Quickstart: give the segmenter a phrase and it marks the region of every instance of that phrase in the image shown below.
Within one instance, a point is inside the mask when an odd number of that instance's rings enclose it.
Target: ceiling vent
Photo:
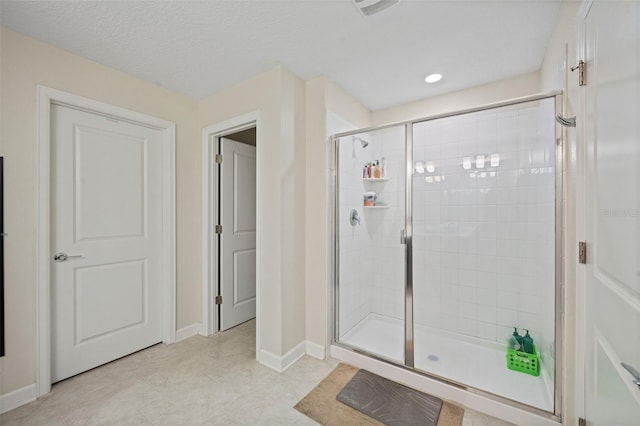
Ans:
[[[388,8],[398,3],[400,0],[352,0],[352,1],[360,12],[365,16],[371,16]]]

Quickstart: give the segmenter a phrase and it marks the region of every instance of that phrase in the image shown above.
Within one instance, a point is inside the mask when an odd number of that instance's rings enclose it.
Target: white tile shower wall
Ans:
[[[370,243],[371,237],[367,231],[363,209],[363,198],[362,165],[371,160],[370,150],[364,148],[350,137],[340,138],[338,156],[338,205],[339,209],[337,221],[338,228],[339,266],[339,335],[342,336],[369,314],[371,307],[370,288],[373,277],[371,271],[373,250]],[[350,221],[350,213],[352,209],[356,210],[360,219],[360,225],[351,226]],[[364,134],[360,136],[366,140],[369,135]]]
[[[520,106],[421,123],[414,126],[414,162],[421,161],[425,173],[414,173],[414,313],[417,323],[462,333],[500,343],[506,342],[515,326],[529,330],[539,347],[550,348],[553,342],[554,270],[554,153],[553,110],[541,110],[539,105]]]
[[[372,159],[377,160],[385,158],[387,167],[387,181],[364,181],[366,191],[375,191],[378,197],[378,202],[384,203],[389,208],[381,209],[365,209],[365,221],[372,237],[373,261],[372,270],[375,276],[373,288],[371,292],[371,312],[399,319],[404,319],[404,284],[405,246],[400,243],[400,231],[404,228],[405,200],[405,134],[403,126],[379,130],[371,133],[371,147]]]
[[[404,128],[394,128],[358,135],[370,144],[365,148],[351,137],[342,138],[340,144],[338,176],[339,194],[339,292],[340,337],[342,336],[371,312],[402,319],[404,315],[404,246],[400,244],[399,233],[404,223],[404,179],[402,174],[404,158]],[[384,156],[387,161],[388,181],[364,181],[363,168],[366,163],[375,160],[379,160]],[[388,208],[367,209],[363,205],[363,195],[369,191],[377,192],[378,202],[385,203]],[[361,220],[360,225],[351,226],[349,219],[351,209],[356,209]]]

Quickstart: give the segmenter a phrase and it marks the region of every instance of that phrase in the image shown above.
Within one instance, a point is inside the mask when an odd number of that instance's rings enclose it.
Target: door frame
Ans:
[[[218,183],[217,164],[213,161],[217,148],[217,139],[249,128],[256,127],[256,354],[261,354],[261,304],[262,284],[261,273],[262,253],[261,249],[262,229],[260,220],[262,209],[261,195],[262,191],[261,173],[263,158],[263,146],[261,134],[261,111],[254,111],[249,113],[207,126],[202,130],[202,321],[200,334],[206,336],[216,333],[219,329],[218,318],[219,307],[215,304],[214,300],[216,293],[216,279],[218,271],[218,248],[216,242],[215,226],[213,214],[218,211]]]
[[[412,227],[407,227],[407,223],[411,225],[412,196],[408,176],[405,187],[405,227],[404,243],[406,247],[405,266],[405,318],[404,343],[405,357],[403,362],[393,361],[349,344],[339,341],[339,298],[340,282],[339,271],[340,267],[339,222],[339,138],[395,127],[405,127],[405,165],[408,170],[413,170],[412,155],[413,135],[409,130],[414,124],[481,111],[553,98],[554,106],[554,116],[562,112],[562,90],[556,89],[551,91],[496,102],[440,114],[372,127],[357,129],[330,135],[331,143],[334,149],[333,202],[333,231],[334,235],[333,258],[332,311],[334,324],[331,328],[331,345],[337,349],[336,353],[359,354],[374,360],[383,362],[454,387],[461,387],[459,383],[414,368],[410,363],[413,357],[407,357],[406,351],[414,351],[413,330],[407,330],[414,325],[408,321],[413,317],[413,294],[408,290],[412,287],[409,261],[412,248]],[[530,412],[551,421],[560,422],[565,419],[564,404],[566,392],[563,382],[566,370],[564,361],[566,352],[565,327],[565,273],[563,261],[565,257],[565,210],[563,204],[567,153],[566,148],[566,139],[558,124],[554,122],[555,154],[555,190],[554,201],[555,232],[554,243],[555,250],[554,283],[555,305],[554,312],[555,352],[554,356],[555,366],[554,379],[552,384],[554,391],[554,410],[549,411],[463,384],[464,389],[458,398],[467,399],[470,393],[489,398],[496,402]]]
[[[51,265],[50,261],[51,247],[51,191],[50,187],[51,165],[51,106],[57,104],[159,130],[162,134],[162,278],[162,331],[163,343],[167,344],[175,342],[176,328],[176,272],[175,222],[175,123],[44,86],[37,85],[37,124],[36,149],[37,157],[36,242],[36,284],[36,390],[38,398],[51,391],[51,324]]]

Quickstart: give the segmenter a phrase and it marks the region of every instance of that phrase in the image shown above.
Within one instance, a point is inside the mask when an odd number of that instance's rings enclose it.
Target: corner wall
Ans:
[[[344,128],[333,128],[334,118],[339,118],[342,123],[349,123],[349,127],[356,128],[371,126],[371,113],[356,100],[341,88],[323,77],[306,81],[306,167],[308,172],[305,186],[306,196],[305,204],[306,220],[305,232],[307,257],[305,262],[306,336],[308,346],[315,349],[309,352],[322,358],[330,342],[330,329],[332,322],[329,310],[331,306],[330,295],[333,282],[332,272],[333,212],[333,194],[331,189],[334,183],[333,152],[329,138],[331,134],[348,130]]]
[[[255,111],[260,111],[261,119],[258,129],[259,180],[262,190],[259,201],[262,211],[258,218],[261,231],[260,251],[261,259],[257,273],[262,278],[259,323],[261,339],[257,358],[277,369],[272,363],[280,363],[290,351],[301,352],[305,334],[305,298],[304,294],[305,224],[305,146],[302,140],[305,132],[304,114],[305,102],[304,83],[282,67],[278,67],[257,76],[198,103],[198,129]]]

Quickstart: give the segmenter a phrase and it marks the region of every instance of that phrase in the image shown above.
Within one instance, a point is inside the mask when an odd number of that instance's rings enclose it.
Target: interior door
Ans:
[[[586,237],[588,246],[585,285],[586,299],[586,387],[585,406],[587,423],[593,425],[640,425],[640,378],[636,378],[622,366],[622,362],[640,371],[640,126],[640,2],[616,2],[594,1],[586,16],[585,29],[587,71],[585,128],[586,134]]]
[[[51,249],[52,297],[52,382],[58,381],[157,343],[162,340],[161,246],[162,242],[161,175],[161,131],[54,104],[51,117],[52,153],[52,245]]]
[[[220,272],[221,279],[220,292],[222,299],[220,310],[220,329],[225,330],[255,317],[256,307],[256,147],[225,138],[220,138],[222,156],[220,190],[221,219],[222,231],[221,237]]]

